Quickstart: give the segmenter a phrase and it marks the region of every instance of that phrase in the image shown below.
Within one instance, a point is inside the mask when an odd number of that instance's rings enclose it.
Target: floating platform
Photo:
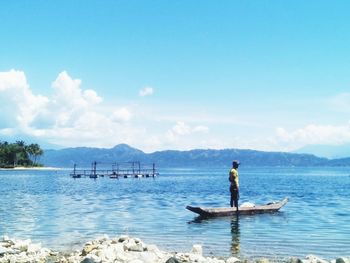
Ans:
[[[73,171],[69,175],[73,178],[78,178],[87,177],[95,179],[99,177],[108,177],[112,179],[127,178],[153,178],[158,176],[159,174],[157,171],[154,163],[150,165],[143,165],[139,162],[113,163],[111,169],[97,169],[97,162],[92,162],[92,169],[77,169],[75,164]]]

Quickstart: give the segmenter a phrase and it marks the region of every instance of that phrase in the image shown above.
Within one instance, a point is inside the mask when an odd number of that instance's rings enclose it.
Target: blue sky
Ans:
[[[2,1],[0,11],[0,101],[0,140],[26,139],[39,142],[48,147],[55,145],[64,147],[83,146],[110,147],[125,142],[148,152],[162,149],[225,148],[245,148],[280,151],[293,150],[308,144],[344,144],[350,142],[349,114],[350,110],[350,29],[350,4],[346,1],[258,1]]]

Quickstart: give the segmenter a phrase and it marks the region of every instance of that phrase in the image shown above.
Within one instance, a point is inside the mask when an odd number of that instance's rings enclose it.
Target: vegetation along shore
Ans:
[[[43,155],[44,152],[38,144],[34,143],[28,145],[23,141],[19,140],[14,143],[9,143],[6,141],[0,141],[0,168],[35,167],[41,167],[42,165],[38,163],[39,158]]]

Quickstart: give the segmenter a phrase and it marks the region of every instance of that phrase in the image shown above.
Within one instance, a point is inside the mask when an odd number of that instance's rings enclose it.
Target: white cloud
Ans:
[[[147,86],[145,87],[141,90],[139,92],[139,96],[143,96],[141,97],[152,95],[154,93],[154,89],[151,87]]]
[[[209,128],[205,126],[198,126],[192,127],[188,125],[181,121],[178,121],[173,127],[166,132],[166,138],[171,141],[174,141],[180,138],[180,137],[189,136],[193,134],[200,133],[207,133],[209,130]]]
[[[31,122],[41,114],[43,109],[48,105],[49,100],[47,97],[40,95],[34,95],[28,85],[26,79],[24,72],[12,70],[8,72],[0,72],[0,96],[3,110],[2,113],[4,119],[9,118],[15,119],[17,123],[20,127],[24,127],[28,126]]]
[[[84,108],[93,106],[102,102],[102,98],[98,96],[96,92],[92,89],[82,90],[80,86],[81,86],[81,79],[72,79],[65,70],[58,75],[58,76],[52,84],[54,91],[53,102],[62,107],[63,106],[71,109],[80,108]]]
[[[112,120],[116,121],[117,122],[125,122],[130,120],[132,116],[132,115],[128,109],[124,107],[121,108],[116,110],[115,110],[112,115]]]
[[[191,130],[191,128],[183,122],[180,121],[178,122],[172,127],[171,132],[175,134],[176,135],[183,135],[190,134]]]
[[[7,90],[12,88],[15,89],[23,89],[28,88],[27,81],[26,83],[26,78],[24,72],[20,71],[17,71],[13,69],[7,72],[0,72],[0,91],[2,91]]]
[[[100,104],[98,103],[102,102],[102,98],[98,96],[96,92],[94,90],[88,89],[83,92],[83,96],[88,103],[91,104]]]
[[[10,136],[14,135],[15,131],[14,133],[14,129],[10,128],[3,128],[5,129],[0,129],[0,135]]]
[[[296,148],[304,145],[311,144],[330,144],[332,145],[345,143],[350,142],[350,124],[337,126],[333,125],[319,125],[311,124],[302,128],[292,131],[288,131],[283,128],[278,128],[276,131],[276,136],[277,141],[288,145],[292,148]]]

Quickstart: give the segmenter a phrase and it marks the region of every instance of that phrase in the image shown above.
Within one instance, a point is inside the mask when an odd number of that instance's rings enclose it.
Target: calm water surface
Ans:
[[[73,179],[68,176],[69,171],[0,171],[1,186],[0,211],[0,233],[19,238],[29,238],[51,248],[63,250],[80,247],[83,243],[104,233],[112,236],[127,234],[141,238],[147,243],[153,243],[164,249],[172,251],[189,251],[193,244],[202,244],[205,255],[228,256],[232,255],[244,258],[268,257],[274,260],[292,256],[304,257],[309,254],[315,254],[328,259],[350,255],[350,168],[240,168],[241,203],[247,201],[259,204],[281,199],[287,196],[291,201],[278,213],[251,216],[230,217],[216,219],[200,220],[192,213],[185,209],[186,205],[217,206],[225,206],[229,205],[228,166],[224,169],[160,169],[161,175],[155,179],[119,179],[99,178],[95,180],[89,178]]]

